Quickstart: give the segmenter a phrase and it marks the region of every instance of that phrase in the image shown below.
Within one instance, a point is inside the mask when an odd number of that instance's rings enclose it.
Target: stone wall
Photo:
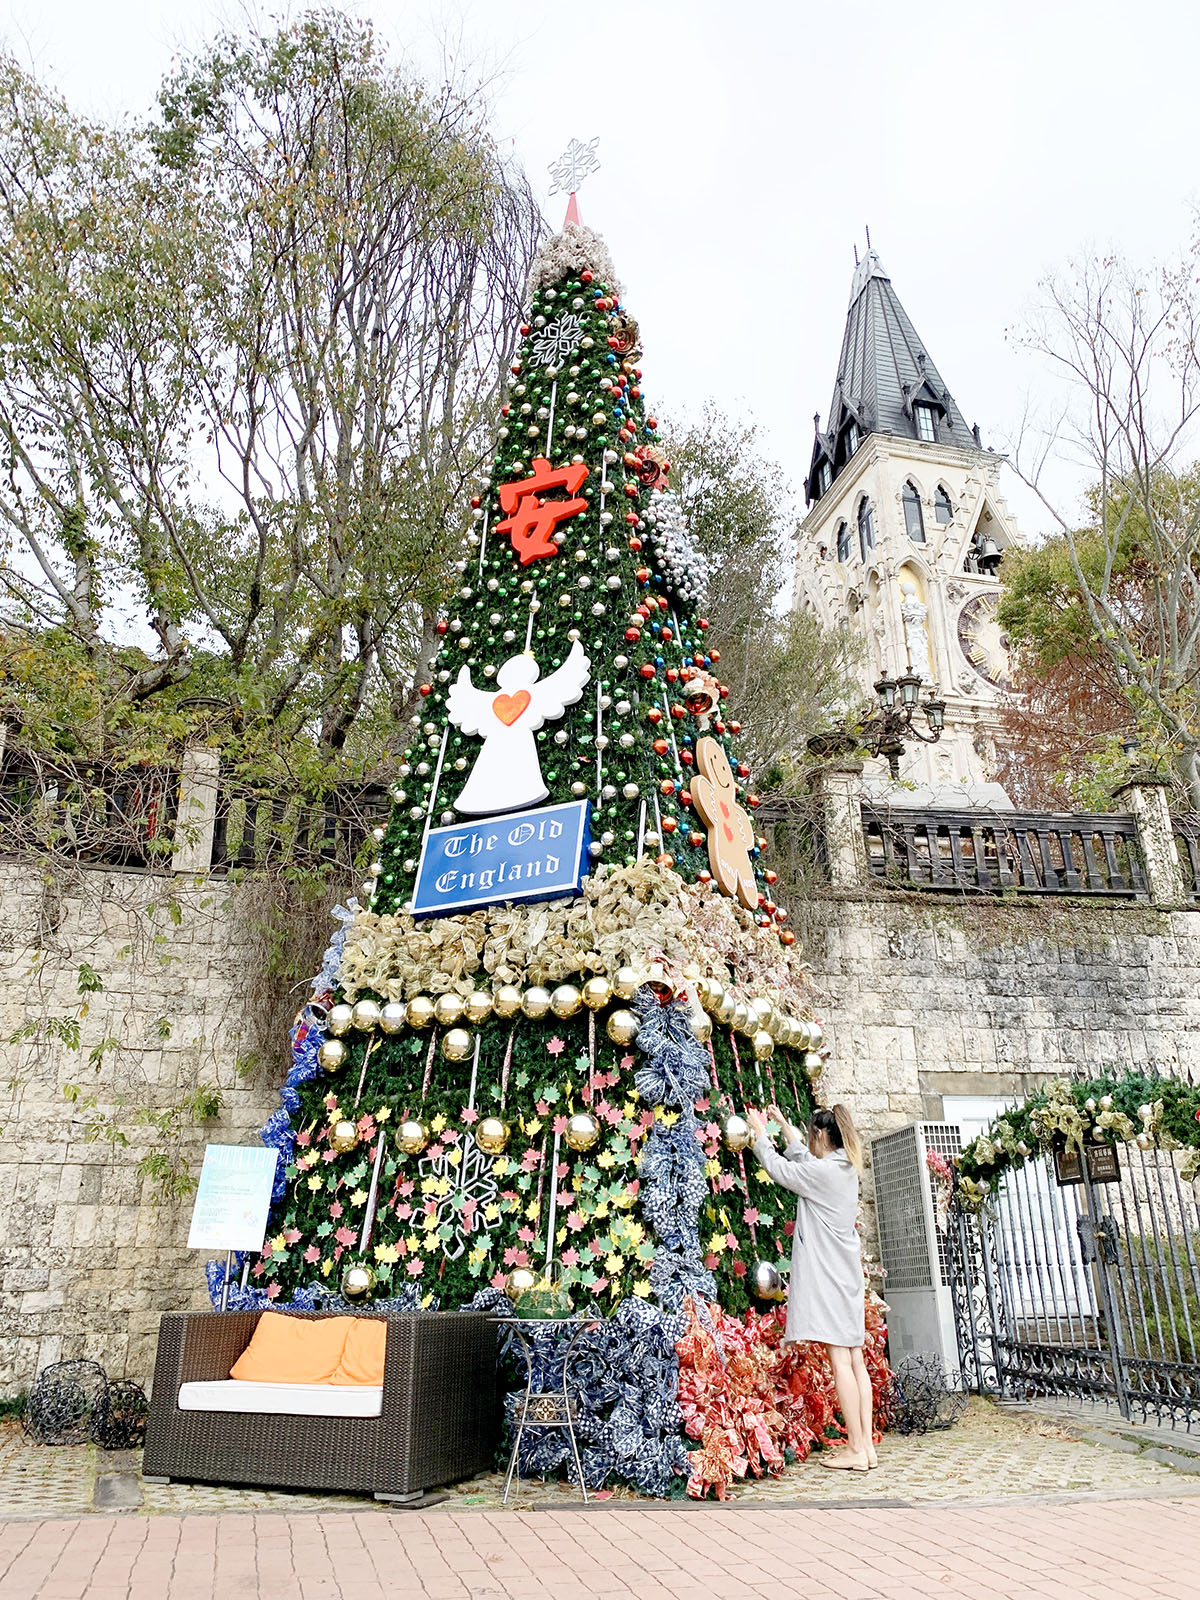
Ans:
[[[255,889],[129,873],[88,872],[59,884],[29,866],[0,866],[0,1039],[47,1018],[81,1017],[79,1048],[46,1037],[6,1044],[0,1114],[0,1380],[7,1392],[27,1386],[41,1365],[63,1357],[93,1356],[115,1374],[150,1377],[159,1314],[205,1304],[201,1258],[185,1248],[190,1205],[155,1203],[155,1184],[136,1170],[148,1150],[177,1147],[134,1119],[136,1106],[171,1107],[202,1083],[219,1089],[225,1105],[214,1123],[185,1126],[177,1150],[196,1167],[206,1141],[249,1142],[277,1102],[275,1090],[285,1062],[284,1039],[269,1069],[248,1080],[238,1071],[257,952],[242,899]],[[827,897],[803,906],[800,922],[832,1051],[826,1091],[850,1104],[868,1136],[922,1117],[941,1117],[943,1095],[1023,1093],[1047,1074],[1084,1067],[1147,1066],[1196,1075],[1200,1068],[1200,913],[1048,901],[953,901],[882,892]],[[103,991],[79,994],[79,972],[85,964],[104,976]],[[110,1144],[99,1116],[114,1116],[123,1143]],[[110,1038],[118,1042],[89,1065],[89,1052]]]
[[[44,1364],[83,1355],[102,1361],[111,1375],[150,1378],[159,1314],[206,1304],[201,1259],[185,1247],[191,1204],[160,1202],[153,1179],[139,1175],[138,1164],[155,1149],[197,1171],[206,1141],[248,1143],[278,1100],[274,1088],[243,1077],[247,1031],[242,1018],[258,953],[236,890],[217,880],[200,881],[134,872],[82,871],[64,880],[31,865],[0,865],[0,1182],[0,1383],[4,1393],[25,1388]],[[218,1089],[224,1103],[218,1118],[201,1126],[185,1113],[177,1139],[135,1119],[139,1106],[169,1113],[201,1085]],[[78,1048],[47,1031],[47,1023],[78,1023]],[[104,989],[80,992],[81,967],[100,974]],[[13,1039],[34,1026],[38,1036]]]

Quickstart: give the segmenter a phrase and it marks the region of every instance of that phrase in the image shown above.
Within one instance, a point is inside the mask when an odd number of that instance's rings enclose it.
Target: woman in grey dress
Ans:
[[[768,1136],[766,1120],[760,1111],[747,1109],[747,1119],[755,1135],[754,1154],[774,1182],[798,1195],[793,1243],[785,1341],[817,1341],[826,1344],[847,1434],[846,1448],[822,1457],[822,1466],[865,1472],[878,1464],[873,1440],[873,1395],[862,1352],[865,1339],[865,1287],[861,1249],[856,1227],[863,1148],[846,1107],[815,1111],[806,1138],[772,1105],[770,1115],[781,1127],[787,1144],[781,1157]]]

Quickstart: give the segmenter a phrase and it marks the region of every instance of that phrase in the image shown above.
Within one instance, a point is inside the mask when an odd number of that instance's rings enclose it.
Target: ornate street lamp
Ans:
[[[931,744],[939,741],[944,726],[945,702],[936,696],[936,688],[932,697],[920,702],[922,678],[910,668],[893,680],[886,672],[874,686],[880,707],[858,725],[857,733],[860,744],[873,755],[887,758],[892,781],[899,779],[899,763],[908,741],[915,740]],[[914,715],[919,709],[923,715],[928,731],[924,731],[914,723]]]

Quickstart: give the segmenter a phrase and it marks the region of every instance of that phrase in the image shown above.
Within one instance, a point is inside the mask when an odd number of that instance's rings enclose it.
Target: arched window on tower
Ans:
[[[947,525],[952,522],[954,514],[953,506],[948,492],[944,486],[939,485],[935,493],[934,504],[936,522],[942,525]]]
[[[864,564],[868,559],[868,552],[873,550],[875,543],[875,534],[872,508],[869,500],[865,496],[859,504],[858,513],[858,528],[860,553]]]
[[[847,522],[843,520],[838,525],[836,540],[837,560],[842,563],[846,563],[850,561],[851,547],[850,532]]]
[[[907,534],[912,542],[922,544],[926,542],[921,503],[919,494],[913,483],[910,481],[905,483],[902,496],[902,500]]]

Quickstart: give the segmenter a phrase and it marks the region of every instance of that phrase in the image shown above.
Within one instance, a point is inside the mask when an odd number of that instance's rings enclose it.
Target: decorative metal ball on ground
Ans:
[[[104,1369],[97,1363],[85,1360],[56,1362],[42,1370],[29,1393],[22,1418],[23,1430],[35,1442],[48,1445],[83,1444],[92,1438],[94,1413],[108,1391],[108,1381]]]
[[[741,1115],[735,1113],[724,1117],[721,1130],[722,1139],[727,1149],[735,1153],[749,1147],[754,1142],[754,1135],[748,1123]]]
[[[622,1008],[611,1013],[606,1022],[606,1032],[610,1040],[621,1045],[628,1045],[636,1039],[639,1029],[638,1017],[632,1012]]]
[[[426,1148],[430,1137],[430,1130],[427,1124],[417,1119],[407,1119],[402,1121],[397,1131],[397,1143],[401,1151],[406,1154],[418,1154]]]
[[[471,1055],[473,1047],[473,1036],[469,1029],[456,1027],[448,1030],[443,1037],[441,1043],[442,1054],[448,1061],[463,1061]]]
[[[144,1441],[149,1405],[145,1392],[139,1384],[129,1378],[110,1382],[93,1409],[93,1437],[104,1450],[137,1449]]]
[[[330,1008],[328,1015],[327,1024],[329,1034],[336,1037],[343,1035],[351,1029],[353,1017],[353,1008],[345,1002],[339,1002]]]
[[[318,1064],[326,1071],[335,1071],[344,1065],[348,1055],[348,1049],[342,1039],[325,1039],[320,1046],[317,1054]]]
[[[381,1008],[379,1025],[382,1032],[388,1035],[395,1035],[401,1032],[407,1022],[407,1008],[403,1002],[397,1001],[389,1001]]]
[[[892,1373],[886,1402],[891,1428],[904,1435],[948,1428],[962,1418],[967,1406],[967,1393],[949,1379],[941,1361],[937,1356],[916,1354],[906,1357]]]
[[[381,1009],[375,999],[365,998],[356,1002],[353,1007],[353,1027],[361,1031],[371,1031],[380,1023]]]
[[[497,1155],[502,1154],[508,1144],[510,1136],[510,1127],[503,1119],[496,1117],[485,1117],[480,1122],[475,1131],[476,1142],[480,1149],[488,1154]]]
[[[757,1298],[773,1302],[781,1301],[785,1294],[782,1276],[775,1265],[764,1260],[760,1260],[755,1263],[750,1276],[750,1284],[752,1291]]]
[[[372,1293],[376,1284],[376,1276],[372,1268],[362,1263],[348,1266],[344,1271],[341,1278],[341,1289],[343,1297],[349,1302],[356,1303],[363,1301]]]
[[[582,1152],[592,1148],[600,1137],[600,1127],[596,1118],[589,1112],[577,1112],[569,1118],[565,1134],[567,1144],[573,1150]]]
[[[330,1135],[330,1145],[337,1152],[344,1153],[354,1148],[358,1142],[359,1134],[357,1124],[351,1119],[340,1119],[333,1124]]]

